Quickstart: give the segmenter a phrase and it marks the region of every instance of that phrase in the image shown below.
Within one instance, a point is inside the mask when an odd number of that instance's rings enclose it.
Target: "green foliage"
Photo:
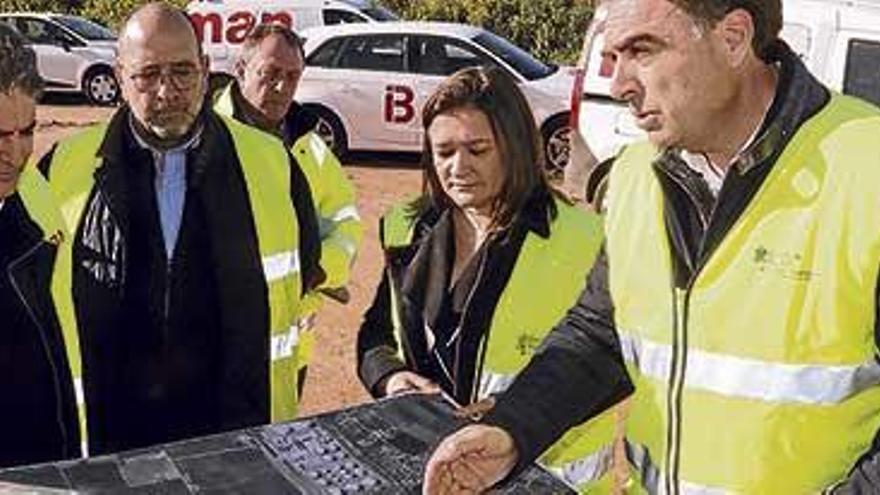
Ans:
[[[543,60],[566,64],[574,64],[579,53],[584,33],[592,11],[592,2],[585,0],[383,0],[383,4],[396,12],[404,19],[458,22],[480,26],[508,39]]]
[[[0,0],[0,11],[8,12],[17,11],[69,13],[79,15],[99,22],[116,30],[125,18],[135,9],[147,2],[143,0]],[[170,4],[184,7],[189,0],[165,0]]]
[[[79,6],[80,0],[0,0],[0,11],[5,12],[10,11],[49,12],[59,12],[63,13],[72,12]]]
[[[543,60],[566,64],[574,63],[578,55],[584,32],[592,10],[592,0],[381,0],[380,2],[399,14],[404,19],[445,21],[472,24],[486,28],[506,38]],[[68,12],[80,15],[117,29],[126,16],[146,0],[0,0],[0,11]],[[167,0],[171,4],[184,7],[188,0]]]
[[[82,0],[82,6],[77,13],[82,16],[102,23],[114,29],[118,29],[127,16],[146,1],[142,0]],[[187,0],[171,0],[166,2],[179,7],[183,7],[188,3]]]

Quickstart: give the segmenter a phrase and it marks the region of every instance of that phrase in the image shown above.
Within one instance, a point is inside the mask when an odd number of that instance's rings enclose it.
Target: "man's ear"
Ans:
[[[731,67],[740,67],[751,55],[758,56],[753,53],[752,43],[755,33],[752,15],[744,9],[738,7],[727,14],[716,24],[714,31],[721,41],[722,45]]]
[[[124,79],[123,70],[122,65],[117,57],[113,65],[113,72],[119,89],[120,95],[123,100],[127,97],[126,93],[127,83]]]

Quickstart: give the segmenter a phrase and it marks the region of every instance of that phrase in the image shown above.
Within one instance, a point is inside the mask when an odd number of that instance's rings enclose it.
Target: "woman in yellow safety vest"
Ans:
[[[579,294],[602,240],[599,217],[573,207],[552,191],[543,174],[544,161],[540,136],[527,103],[514,82],[498,68],[469,68],[451,75],[424,104],[423,196],[394,207],[381,219],[380,236],[387,263],[372,306],[367,310],[358,337],[358,373],[366,388],[376,397],[412,392],[429,393],[443,391],[461,405],[471,404],[503,391],[530,359],[543,338]],[[606,415],[574,429],[548,452],[543,461],[569,482],[581,488],[594,487],[609,467],[613,420]]]

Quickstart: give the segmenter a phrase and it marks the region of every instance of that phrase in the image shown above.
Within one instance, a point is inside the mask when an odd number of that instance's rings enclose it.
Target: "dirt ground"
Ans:
[[[318,342],[306,385],[301,410],[303,415],[316,414],[369,400],[355,373],[355,339],[362,313],[371,302],[382,266],[382,257],[378,242],[378,218],[383,211],[399,199],[417,193],[420,188],[420,174],[412,160],[367,159],[346,165],[346,169],[358,190],[358,207],[366,227],[363,244],[353,270],[353,276],[349,288],[352,298],[346,306],[329,301],[318,316]],[[38,106],[34,159],[40,158],[59,139],[77,131],[87,124],[105,121],[114,109],[91,107],[56,99],[49,103]]]

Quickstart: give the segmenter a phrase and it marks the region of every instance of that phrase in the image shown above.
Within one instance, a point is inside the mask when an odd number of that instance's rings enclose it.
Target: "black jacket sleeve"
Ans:
[[[291,174],[291,195],[299,226],[299,240],[300,258],[302,266],[302,284],[304,293],[319,286],[327,276],[320,267],[321,243],[317,212],[309,185],[305,175],[293,157],[288,152]]]
[[[846,480],[833,488],[830,492],[836,495],[847,494],[871,494],[880,493],[880,437],[879,432],[872,445],[871,449],[860,458]]]
[[[383,272],[381,281],[376,291],[372,305],[366,312],[357,336],[357,368],[359,377],[366,388],[375,398],[382,395],[378,388],[383,379],[393,373],[407,368],[406,364],[399,356],[399,347],[394,334],[391,315],[391,299],[387,272]]]
[[[497,398],[497,404],[483,421],[501,427],[512,435],[519,454],[518,470],[529,464],[571,427],[597,415],[631,394],[633,387],[623,362],[619,342],[614,325],[614,310],[608,287],[608,264],[604,246],[588,277],[587,285],[576,304],[545,339],[528,365],[518,376],[509,389]]]
[[[863,494],[880,493],[880,431],[878,431],[870,448],[857,461],[846,479],[831,491],[835,494]],[[875,297],[875,344],[880,349],[880,277],[878,277],[877,287]]]

